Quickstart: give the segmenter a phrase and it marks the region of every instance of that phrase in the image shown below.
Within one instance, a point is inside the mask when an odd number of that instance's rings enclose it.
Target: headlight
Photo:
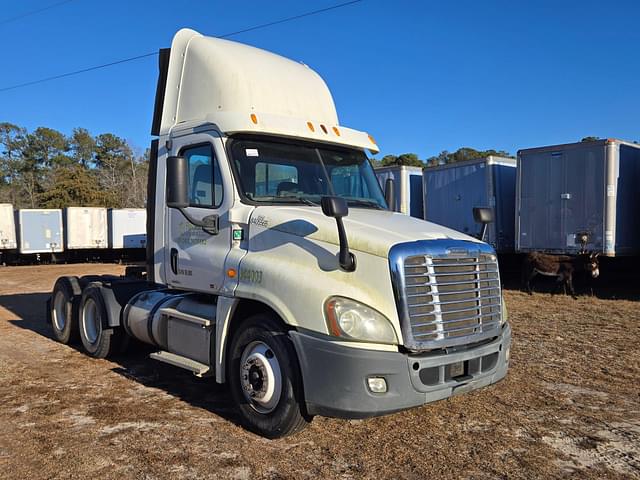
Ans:
[[[329,331],[333,336],[349,339],[382,343],[397,343],[396,335],[393,327],[387,318],[373,309],[353,300],[341,297],[330,297],[325,304],[325,317]]]
[[[505,300],[503,295],[501,295],[501,319],[500,324],[501,326],[507,323],[508,319],[508,312]]]

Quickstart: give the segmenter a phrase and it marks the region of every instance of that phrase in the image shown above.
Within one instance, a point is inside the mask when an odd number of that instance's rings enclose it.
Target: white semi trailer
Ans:
[[[153,141],[148,190],[147,265],[146,278],[60,277],[53,290],[49,312],[55,337],[64,343],[79,337],[87,354],[100,358],[116,353],[128,335],[158,348],[150,357],[228,384],[246,427],[269,438],[288,435],[304,427],[314,415],[360,419],[406,409],[495,383],[507,374],[511,336],[503,301],[495,252],[486,244],[455,231],[389,210],[365,151],[378,151],[372,136],[340,125],[330,92],[322,79],[310,67],[252,47],[206,36],[185,28],[177,33],[170,49],[160,50],[160,69],[152,133],[159,137]]]
[[[67,250],[75,250],[104,249],[108,247],[108,238],[107,209],[102,207],[68,207],[63,210],[63,214],[65,229],[65,245]]]
[[[376,175],[381,186],[385,188],[387,180],[391,179],[394,183],[395,201],[395,205],[389,205],[393,210],[422,219],[424,218],[423,168],[419,167],[400,165],[375,168]]]
[[[17,241],[15,225],[15,216],[12,204],[0,203],[0,265],[4,265],[7,255],[13,253],[17,248]]]

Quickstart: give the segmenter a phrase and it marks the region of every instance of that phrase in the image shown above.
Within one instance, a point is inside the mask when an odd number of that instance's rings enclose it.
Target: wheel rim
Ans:
[[[95,344],[99,337],[101,330],[101,321],[99,313],[98,306],[94,300],[89,297],[85,302],[82,314],[82,328],[84,336],[90,344]]]
[[[240,379],[243,393],[249,404],[258,412],[264,414],[272,412],[276,407],[280,399],[282,387],[282,377],[279,363],[272,349],[266,344],[260,341],[255,341],[246,346],[241,357],[240,366]]]
[[[67,302],[66,297],[62,291],[57,291],[54,297],[53,319],[54,327],[59,331],[63,331],[65,326],[67,322],[66,314],[67,306]]]

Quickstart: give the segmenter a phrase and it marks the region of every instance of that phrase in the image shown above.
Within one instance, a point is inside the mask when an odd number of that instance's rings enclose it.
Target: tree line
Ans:
[[[419,158],[417,154],[413,153],[406,153],[399,155],[386,155],[379,160],[372,157],[372,162],[375,167],[399,165],[425,167],[430,167],[480,158],[484,158],[491,156],[513,157],[510,153],[502,150],[478,150],[468,147],[463,147],[453,152],[443,151],[439,154],[423,160]]]
[[[146,199],[146,183],[148,168],[148,149],[142,154],[135,154],[131,145],[124,139],[112,133],[104,133],[94,136],[86,128],[75,128],[69,136],[57,130],[45,127],[39,127],[30,132],[18,125],[6,122],[0,124],[0,203],[11,203],[17,208],[61,208],[69,206],[99,206],[117,208],[143,207]],[[464,146],[454,152],[445,151],[423,160],[414,153],[384,156],[380,159],[372,158],[373,167],[396,165],[428,167],[486,157],[490,155],[511,156],[508,152],[497,150],[478,150]]]
[[[148,150],[138,155],[126,140],[112,133],[104,133],[94,136],[85,128],[76,128],[68,136],[54,129],[41,126],[32,131],[11,123],[0,123],[0,203],[12,203],[15,208],[60,208],[70,206],[98,206],[118,208],[143,207],[146,199],[146,182],[148,167]]]

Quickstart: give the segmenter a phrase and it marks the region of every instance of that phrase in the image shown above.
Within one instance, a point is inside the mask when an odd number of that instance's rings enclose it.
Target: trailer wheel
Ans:
[[[107,310],[100,289],[100,284],[96,282],[90,284],[84,289],[80,305],[79,324],[79,332],[83,347],[87,354],[95,358],[105,358],[112,355],[120,350],[123,334],[119,328],[106,328],[107,322]]]
[[[286,333],[271,314],[258,314],[247,319],[233,337],[229,354],[228,371],[231,392],[237,405],[244,424],[249,430],[268,438],[277,438],[287,436],[305,428],[311,419],[304,410],[301,378],[295,350]]]
[[[82,292],[77,277],[71,276],[59,277],[54,286],[49,304],[50,306],[50,316],[53,333],[56,340],[61,343],[66,344],[76,343],[79,339],[78,324],[78,311]]]

